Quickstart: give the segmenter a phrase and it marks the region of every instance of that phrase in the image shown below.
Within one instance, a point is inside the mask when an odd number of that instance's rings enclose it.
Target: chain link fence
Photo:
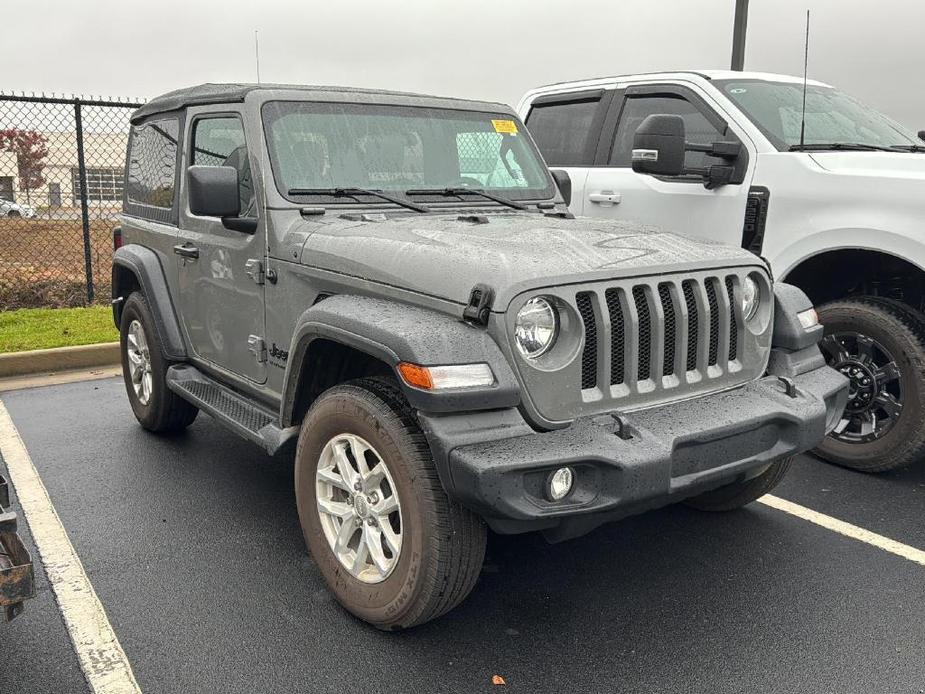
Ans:
[[[111,286],[112,232],[122,207],[126,150],[131,112],[142,104],[125,100],[101,100],[0,94],[0,311],[26,307],[78,306],[109,300]]]

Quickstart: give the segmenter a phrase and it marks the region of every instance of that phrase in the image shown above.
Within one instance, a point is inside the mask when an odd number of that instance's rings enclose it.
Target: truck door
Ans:
[[[265,320],[263,273],[266,260],[265,228],[259,222],[254,229],[231,228],[219,218],[194,216],[189,209],[184,175],[184,192],[180,213],[180,230],[174,251],[177,257],[181,316],[188,343],[198,358],[257,383],[266,382],[266,349],[263,341]],[[191,165],[232,166],[238,170],[241,218],[257,217],[254,185],[251,176],[243,121],[239,113],[212,113],[192,109],[188,119],[184,170]]]
[[[532,102],[525,121],[548,165],[552,168],[565,170],[569,175],[572,185],[572,201],[570,208],[575,215],[582,214],[582,208],[585,197],[585,182],[594,159],[599,137],[608,108],[613,96],[613,90],[596,90],[546,95],[539,97]]]
[[[659,84],[629,87],[611,104],[595,157],[595,164],[588,172],[581,215],[644,222],[681,234],[741,245],[751,171],[745,147],[738,168],[736,182],[710,190],[704,187],[701,177],[693,175],[669,178],[634,173],[630,165],[635,131],[644,119],[651,114],[674,114],[684,118],[687,142],[704,143],[727,140],[742,140],[719,114],[691,89],[684,86]],[[688,152],[685,162],[690,168],[728,163],[700,153]]]

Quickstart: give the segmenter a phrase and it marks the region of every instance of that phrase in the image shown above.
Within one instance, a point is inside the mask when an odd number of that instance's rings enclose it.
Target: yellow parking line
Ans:
[[[102,605],[90,582],[32,461],[4,405],[0,400],[0,448],[21,508],[29,527],[86,679],[93,694],[132,694],[140,691],[129,662],[115,634]]]
[[[760,503],[802,519],[847,537],[872,546],[923,566],[925,566],[925,551],[919,549],[867,530],[792,502],[771,495],[767,495],[759,499]]]

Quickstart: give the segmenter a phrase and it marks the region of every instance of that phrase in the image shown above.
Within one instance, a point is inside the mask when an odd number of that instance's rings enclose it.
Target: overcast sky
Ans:
[[[729,64],[734,0],[288,0],[85,0],[4,0],[6,21],[0,42],[0,90],[61,92],[82,94],[147,97],[181,86],[208,81],[255,81],[253,30],[259,30],[261,78],[266,81],[367,86],[515,102],[529,88],[554,81],[673,68],[726,68]],[[746,69],[801,74],[805,9],[812,10],[810,77],[833,83],[915,129],[925,128],[922,33],[925,22],[925,2],[918,0],[751,0]]]

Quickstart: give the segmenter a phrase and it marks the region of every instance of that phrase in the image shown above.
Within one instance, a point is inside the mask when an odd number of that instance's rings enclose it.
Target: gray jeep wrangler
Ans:
[[[296,502],[305,540],[330,589],[346,610],[382,629],[406,628],[440,616],[464,599],[479,576],[488,527],[499,533],[543,532],[553,542],[583,534],[609,520],[683,500],[700,509],[719,511],[741,507],[769,491],[782,479],[793,455],[816,446],[837,420],[848,397],[845,377],[827,367],[816,344],[823,334],[808,299],[795,287],[773,284],[765,262],[741,249],[692,240],[631,224],[576,220],[567,212],[568,181],[549,172],[516,114],[504,105],[356,89],[267,85],[207,85],[166,93],[132,115],[123,217],[116,233],[113,278],[114,318],[121,331],[124,377],[131,407],[142,426],[157,433],[189,427],[201,410],[270,453],[294,446]]]

